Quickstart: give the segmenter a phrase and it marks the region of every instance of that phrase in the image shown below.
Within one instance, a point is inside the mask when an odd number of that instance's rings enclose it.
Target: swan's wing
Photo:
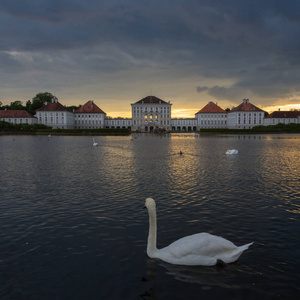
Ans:
[[[206,233],[199,233],[197,234],[191,235],[180,239],[174,242],[160,251],[165,252],[174,257],[178,258],[191,255],[201,256],[208,257],[216,257],[222,253],[232,251],[238,248],[230,241],[218,236],[213,235]]]

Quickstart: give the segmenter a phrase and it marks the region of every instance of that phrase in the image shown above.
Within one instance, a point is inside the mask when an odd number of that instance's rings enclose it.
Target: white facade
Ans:
[[[132,119],[122,118],[114,118],[112,119],[106,119],[105,122],[105,128],[126,128],[131,129],[132,123]]]
[[[28,113],[27,111],[23,110],[0,110],[0,121],[3,121],[14,124],[28,124],[30,125],[37,124],[37,118]]]
[[[300,111],[275,111],[265,118],[264,119],[264,125],[266,126],[270,125],[285,124],[292,124],[290,123],[300,124]]]
[[[237,107],[228,112],[224,110],[216,104],[210,102],[198,112],[195,114],[195,118],[171,118],[171,109],[172,103],[164,101],[154,96],[148,96],[131,105],[132,109],[132,118],[107,118],[105,113],[95,104],[91,100],[74,112],[72,112],[59,103],[57,99],[53,99],[52,102],[46,104],[41,108],[37,110],[36,119],[34,116],[23,118],[14,117],[11,115],[4,115],[4,111],[0,111],[0,119],[8,122],[17,124],[24,123],[32,124],[37,123],[46,125],[54,128],[71,129],[75,128],[82,129],[114,128],[129,129],[133,131],[148,132],[153,132],[162,130],[191,131],[195,131],[204,128],[250,129],[256,126],[263,125],[275,125],[279,123],[287,124],[294,123],[300,123],[300,112],[295,111],[283,112],[274,112],[269,116],[265,118],[265,112],[252,104],[246,99]]]
[[[248,112],[250,111],[244,112],[240,111],[236,111],[234,112],[229,112],[228,115],[228,128],[231,129],[250,129],[254,127],[255,126],[263,125],[264,113],[265,112]]]
[[[133,104],[131,104],[132,108],[132,130],[135,131],[148,132],[152,132],[158,129],[162,129],[168,131],[172,129],[171,120],[171,104],[153,96],[149,96]]]
[[[202,113],[196,114],[197,123],[197,127],[198,129],[205,128],[227,128],[227,113],[223,112],[225,113]]]
[[[48,103],[47,103],[42,107],[36,111],[36,115],[39,124],[44,124],[44,125],[52,127],[54,129],[73,129],[74,127],[74,113],[66,108],[60,104],[56,98],[51,100],[53,101]]]
[[[74,123],[75,129],[97,129],[104,128],[105,126],[105,114],[89,113],[77,113],[75,114],[74,115]]]
[[[44,124],[44,125],[52,127],[54,129],[73,129],[74,127],[74,117],[73,113],[68,112],[54,111],[38,111],[36,115],[38,119],[39,124]]]
[[[175,118],[171,120],[172,128],[172,130],[181,131],[196,131],[197,129],[197,119],[195,118]]]
[[[103,128],[105,127],[105,123],[106,115],[92,100],[90,100],[82,106],[75,111],[74,116],[74,123],[75,129],[98,129]]]
[[[232,129],[250,129],[254,127],[255,126],[263,125],[264,113],[264,111],[249,103],[249,99],[244,99],[242,104],[228,112],[227,119],[227,128]]]

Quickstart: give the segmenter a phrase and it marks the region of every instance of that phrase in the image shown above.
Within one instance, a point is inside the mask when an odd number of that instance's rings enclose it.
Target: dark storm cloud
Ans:
[[[157,1],[131,0],[126,1],[116,0],[103,1],[95,0],[86,1],[68,0],[13,0],[0,1],[0,65],[3,72],[9,71],[24,72],[32,69],[52,72],[56,69],[65,74],[72,71],[80,72],[82,76],[95,75],[105,72],[112,72],[145,68],[177,70],[176,77],[184,78],[188,69],[189,76],[197,76],[215,80],[229,79],[233,82],[229,87],[216,84],[201,86],[194,87],[199,93],[206,92],[218,99],[240,100],[244,91],[248,90],[259,97],[289,97],[293,94],[299,92],[300,40],[300,19],[298,15],[300,8],[300,1],[247,0],[243,1],[231,0],[227,1],[199,0],[182,1],[176,0]]]

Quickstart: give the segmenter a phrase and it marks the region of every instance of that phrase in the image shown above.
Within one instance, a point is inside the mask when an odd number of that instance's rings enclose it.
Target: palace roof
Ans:
[[[71,112],[71,110],[70,110],[58,102],[57,99],[53,99],[52,102],[48,102],[42,107],[36,110],[37,111],[64,111]]]
[[[203,113],[227,113],[227,112],[216,104],[212,102],[210,102],[205,106],[201,109],[201,110],[196,113],[196,114]]]
[[[99,108],[91,99],[90,101],[89,101],[75,111],[75,113],[100,113],[107,114]]]
[[[265,118],[296,118],[300,117],[300,111],[275,111],[273,112]]]
[[[141,104],[153,104],[151,103],[158,104],[168,104],[167,102],[161,99],[154,96],[148,96],[136,102],[136,104],[140,103]]]
[[[242,103],[238,106],[233,108],[230,112],[237,111],[253,112],[255,111],[260,112],[264,112],[263,110],[257,107],[249,102],[249,99],[243,99],[243,103]]]
[[[35,117],[25,110],[0,110],[0,117],[3,118],[35,118]]]

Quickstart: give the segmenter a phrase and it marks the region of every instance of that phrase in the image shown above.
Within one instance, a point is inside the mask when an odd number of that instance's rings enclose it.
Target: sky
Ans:
[[[245,97],[253,104],[269,112],[279,109],[300,108],[300,0],[159,0],[0,0],[0,100],[3,105],[19,100],[24,104],[40,92],[49,92],[56,96],[61,104],[69,106],[83,104],[92,99],[109,116],[131,117],[131,105],[150,94],[172,103],[172,117],[191,117],[209,102],[213,101],[223,108],[231,108],[240,104]]]

